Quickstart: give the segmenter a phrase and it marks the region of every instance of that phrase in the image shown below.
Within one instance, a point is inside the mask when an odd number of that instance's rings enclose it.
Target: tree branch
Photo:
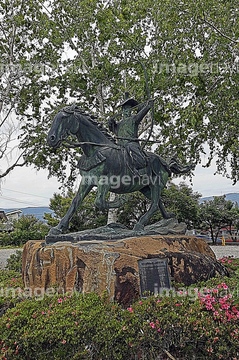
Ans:
[[[26,163],[26,161],[22,162],[24,163],[19,163],[17,164],[15,163],[9,167],[6,171],[0,174],[0,178],[2,178],[9,174],[15,167],[23,167]]]
[[[200,18],[203,20],[203,21],[211,27],[218,33],[223,37],[230,41],[231,42],[236,43],[234,44],[238,44],[239,42],[239,40],[235,40],[231,38],[227,35],[225,34],[212,23],[206,19],[206,15],[204,13],[204,16]],[[182,12],[189,15],[192,15],[189,11],[185,10]]]
[[[2,173],[0,173],[0,178],[2,178],[9,174],[15,167],[23,167],[27,162],[25,159],[22,163],[18,163],[18,162],[24,153],[24,151],[17,159],[14,164],[13,163],[10,167],[9,166],[7,170]]]
[[[231,38],[225,34],[213,24],[209,21],[206,18],[204,14],[204,19],[203,19],[205,23],[209,25],[211,27],[222,36],[228,40],[236,44],[238,44],[239,42],[239,40],[235,40]]]
[[[8,117],[10,114],[13,108],[13,106],[11,106],[6,115],[3,119],[0,124],[0,129],[4,123],[5,123],[8,118]],[[0,114],[1,114],[3,106],[3,103],[4,102],[0,101]]]

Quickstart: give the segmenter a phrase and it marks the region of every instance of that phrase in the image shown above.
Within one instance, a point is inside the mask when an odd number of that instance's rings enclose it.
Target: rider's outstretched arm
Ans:
[[[135,123],[138,124],[141,122],[141,121],[151,108],[153,100],[152,101],[148,101],[146,105],[134,116]]]

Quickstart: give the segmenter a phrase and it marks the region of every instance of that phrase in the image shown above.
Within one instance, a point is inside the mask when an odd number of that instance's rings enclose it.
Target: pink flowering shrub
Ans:
[[[222,297],[218,296],[218,294],[217,290],[222,288],[224,289],[228,289],[228,286],[224,283],[222,283],[217,286],[217,289],[212,289],[209,294],[205,295],[203,295],[199,294],[199,298],[202,304],[205,306],[206,310],[211,311],[213,315],[214,319],[219,320],[222,322],[226,323],[227,321],[238,320],[239,318],[239,308],[237,308],[234,304],[234,302],[231,294],[226,295]]]
[[[107,359],[111,360],[160,359],[165,360],[173,357],[178,360],[207,359],[239,360],[239,309],[237,288],[238,280],[236,261],[232,260],[227,266],[233,267],[230,278],[212,279],[207,282],[182,289],[174,289],[163,296],[140,299],[126,308],[120,306],[109,300],[106,296],[100,297],[95,294],[82,295],[77,293],[71,295],[63,294],[55,296],[47,296],[40,300],[26,299],[13,303],[10,308],[3,311],[0,320],[0,359],[9,360],[13,359],[26,360],[36,359],[40,360],[51,359],[89,359],[96,360]],[[16,283],[11,276],[11,284]]]
[[[183,297],[178,295],[157,298],[152,297],[136,302],[126,309],[94,294],[57,297],[35,301],[31,300],[25,300],[6,312],[0,319],[1,332],[0,337],[0,354],[2,359],[34,359],[37,353],[37,359],[44,360],[47,352],[49,358],[60,359],[66,358],[79,359],[158,359],[168,359],[167,352],[177,359],[223,359],[227,360],[236,358],[239,351],[239,330],[238,307],[234,304],[233,297],[227,296],[221,297],[215,292],[199,294],[197,299],[193,301],[187,296]]]
[[[232,273],[236,271],[238,272],[239,270],[239,260],[238,258],[228,257],[224,257],[218,260],[220,261],[220,262],[227,267],[228,270]]]

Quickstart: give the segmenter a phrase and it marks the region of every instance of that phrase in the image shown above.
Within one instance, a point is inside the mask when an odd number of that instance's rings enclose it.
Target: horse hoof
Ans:
[[[166,214],[166,216],[164,216],[164,219],[171,219],[176,217],[174,213],[170,213]]]
[[[144,226],[142,224],[138,223],[134,226],[134,229],[133,227],[134,232],[138,233],[142,233],[144,230]]]
[[[52,227],[49,232],[48,235],[52,236],[53,235],[58,235],[62,234],[62,232],[59,228],[55,227]]]
[[[169,218],[175,218],[177,216],[173,213],[169,213]]]

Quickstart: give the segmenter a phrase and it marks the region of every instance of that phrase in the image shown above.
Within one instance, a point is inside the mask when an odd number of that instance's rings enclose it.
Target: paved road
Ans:
[[[225,256],[232,256],[238,258],[239,258],[239,245],[229,245],[223,246],[217,245],[219,246],[211,246],[211,247],[215,254],[217,258],[217,259],[221,258]],[[10,256],[11,255],[16,253],[16,249],[0,249],[0,269],[4,269],[5,268],[7,264],[7,260]]]
[[[232,256],[236,258],[239,258],[239,245],[229,245],[223,246],[220,245],[216,246],[211,246],[211,248],[214,252],[217,258],[217,259],[221,258],[225,256]]]
[[[5,268],[7,264],[7,260],[11,255],[16,253],[16,250],[19,250],[17,249],[0,249],[0,269],[4,269]]]

